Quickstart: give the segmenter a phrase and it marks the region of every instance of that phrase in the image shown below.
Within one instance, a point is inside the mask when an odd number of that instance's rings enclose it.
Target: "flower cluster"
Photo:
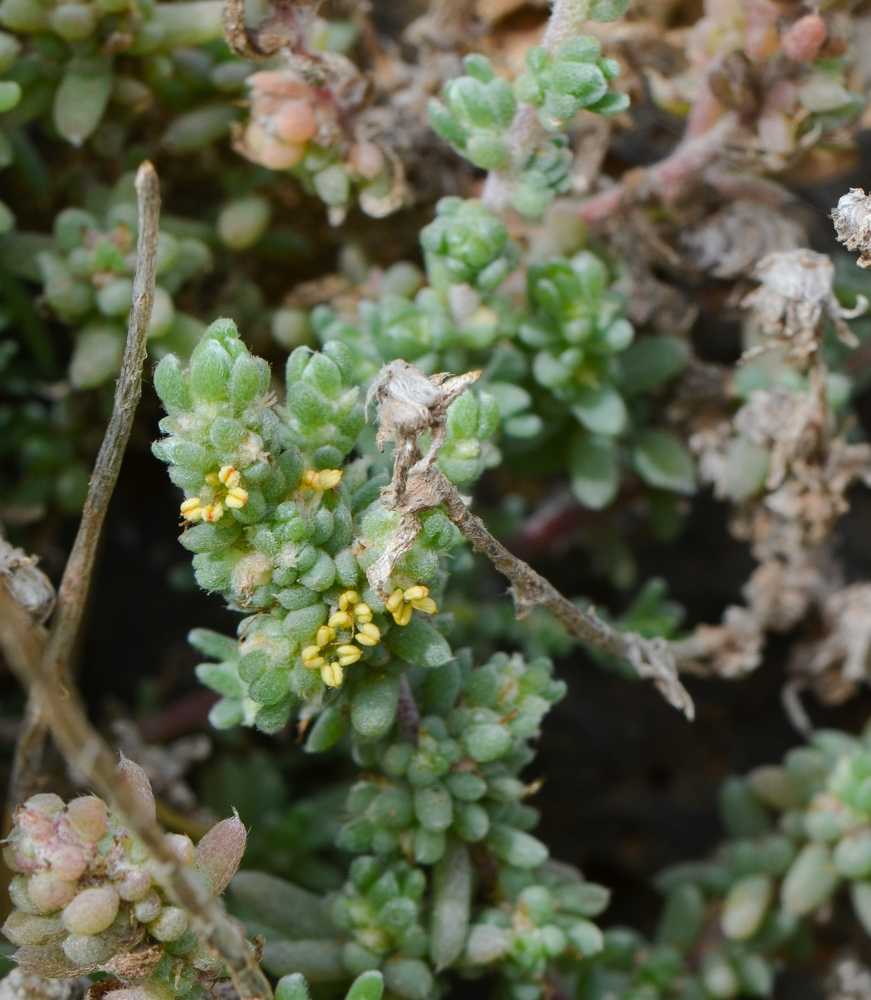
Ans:
[[[43,975],[74,976],[100,969],[115,976],[126,986],[144,987],[143,997],[162,997],[167,989],[184,1000],[201,1000],[225,975],[221,962],[193,935],[186,912],[172,903],[155,877],[154,864],[143,846],[97,796],[80,797],[66,804],[55,794],[35,795],[16,810],[14,828],[5,842],[4,859],[16,874],[9,889],[15,907],[2,930],[19,949],[15,957],[24,970]],[[195,846],[185,834],[168,835],[172,851],[181,863],[191,866],[214,896],[220,895],[237,869],[244,850],[247,833],[238,817],[217,823]],[[117,767],[118,779],[133,791],[141,808],[154,814],[154,798],[145,772],[133,762],[125,759]]]
[[[170,415],[160,425],[168,436],[154,445],[154,454],[170,464],[171,479],[186,492],[179,511],[187,524],[180,542],[193,553],[196,578],[204,589],[221,592],[232,606],[250,615],[241,623],[239,645],[200,633],[199,647],[222,662],[200,666],[199,677],[225,697],[211,715],[216,725],[255,724],[268,731],[281,728],[294,708],[342,685],[350,668],[352,692],[377,680],[385,669],[401,672],[403,662],[442,661],[444,640],[425,622],[411,619],[414,610],[430,616],[438,610],[427,586],[437,574],[440,555],[455,542],[455,531],[441,514],[427,517],[419,540],[394,569],[392,591],[384,597],[369,588],[365,573],[395,533],[396,515],[385,515],[377,500],[384,477],[369,472],[365,460],[345,464],[363,421],[350,352],[340,344],[328,344],[321,355],[301,347],[288,358],[286,405],[279,408],[271,394],[269,365],[249,353],[230,320],[213,323],[193,353],[187,370],[175,356],[165,356],[155,371],[155,385]],[[451,460],[465,471],[471,459],[454,439]]]

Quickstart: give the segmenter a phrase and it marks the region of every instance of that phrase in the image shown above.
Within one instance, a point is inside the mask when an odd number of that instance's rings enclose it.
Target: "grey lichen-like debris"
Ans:
[[[36,566],[37,558],[26,554],[23,550],[14,547],[0,536],[0,573],[5,579],[13,597],[34,622],[41,624],[47,620],[55,606],[56,596],[55,590],[49,578]]]
[[[857,264],[863,268],[871,268],[871,195],[867,196],[862,188],[851,188],[849,193],[840,198],[837,206],[832,212],[831,217],[837,233],[837,239],[845,245],[848,250],[861,252]]]

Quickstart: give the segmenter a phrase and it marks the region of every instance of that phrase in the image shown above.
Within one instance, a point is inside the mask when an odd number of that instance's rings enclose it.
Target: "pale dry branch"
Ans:
[[[87,718],[85,707],[77,690],[73,686],[60,687],[47,665],[38,631],[12,597],[5,582],[0,578],[0,646],[11,669],[27,692],[39,704],[41,717],[68,763],[94,791],[106,799],[127,825],[141,840],[153,858],[155,875],[175,903],[187,911],[192,927],[205,943],[224,963],[242,1000],[271,1000],[271,989],[242,933],[192,871],[180,863],[166,839],[163,829],[141,806],[138,796],[116,777],[114,755]]]
[[[93,470],[78,532],[59,587],[56,607],[42,655],[46,670],[61,686],[70,671],[70,662],[85,610],[100,535],[110,500],[115,487],[141,393],[141,382],[155,290],[160,206],[159,180],[153,165],[146,160],[138,169],[135,184],[138,200],[138,230],[137,257],[127,339],[110,420]],[[7,801],[10,810],[37,791],[42,772],[46,738],[46,728],[38,705],[29,699],[18,737]]]
[[[671,649],[665,639],[646,639],[634,633],[620,632],[593,613],[579,608],[522,560],[510,553],[487,529],[482,520],[469,510],[455,487],[436,466],[432,446],[424,457],[417,443],[418,435],[429,429],[426,425],[427,413],[434,424],[444,420],[448,403],[469,383],[461,378],[445,381],[443,375],[435,386],[421,371],[403,362],[399,386],[403,406],[397,406],[397,383],[391,363],[376,380],[380,422],[379,439],[396,441],[397,456],[392,483],[382,492],[382,504],[401,515],[395,540],[367,574],[370,584],[381,593],[387,592],[390,576],[399,558],[411,547],[419,530],[419,513],[441,506],[466,538],[491,561],[496,569],[510,580],[518,617],[525,617],[535,605],[547,608],[573,636],[631,663],[640,677],[652,679],[667,700],[692,720],[694,714],[693,701],[679,680]]]

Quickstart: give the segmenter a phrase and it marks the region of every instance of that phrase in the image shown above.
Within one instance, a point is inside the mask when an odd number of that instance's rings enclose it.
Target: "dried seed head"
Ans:
[[[848,193],[840,198],[837,206],[832,213],[832,219],[840,242],[844,243],[848,250],[861,252],[857,264],[863,268],[871,268],[871,196],[866,196],[864,190],[853,187]]]

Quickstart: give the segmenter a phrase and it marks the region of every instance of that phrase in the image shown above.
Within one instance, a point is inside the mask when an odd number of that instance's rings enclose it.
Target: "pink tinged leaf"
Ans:
[[[144,769],[128,758],[122,757],[115,770],[116,778],[119,784],[135,802],[142,817],[151,820],[156,819],[156,811],[154,795],[149,779]]]
[[[195,866],[208,880],[216,896],[222,893],[238,868],[245,850],[247,835],[245,828],[237,814],[233,817],[223,820],[206,833],[197,846]]]

